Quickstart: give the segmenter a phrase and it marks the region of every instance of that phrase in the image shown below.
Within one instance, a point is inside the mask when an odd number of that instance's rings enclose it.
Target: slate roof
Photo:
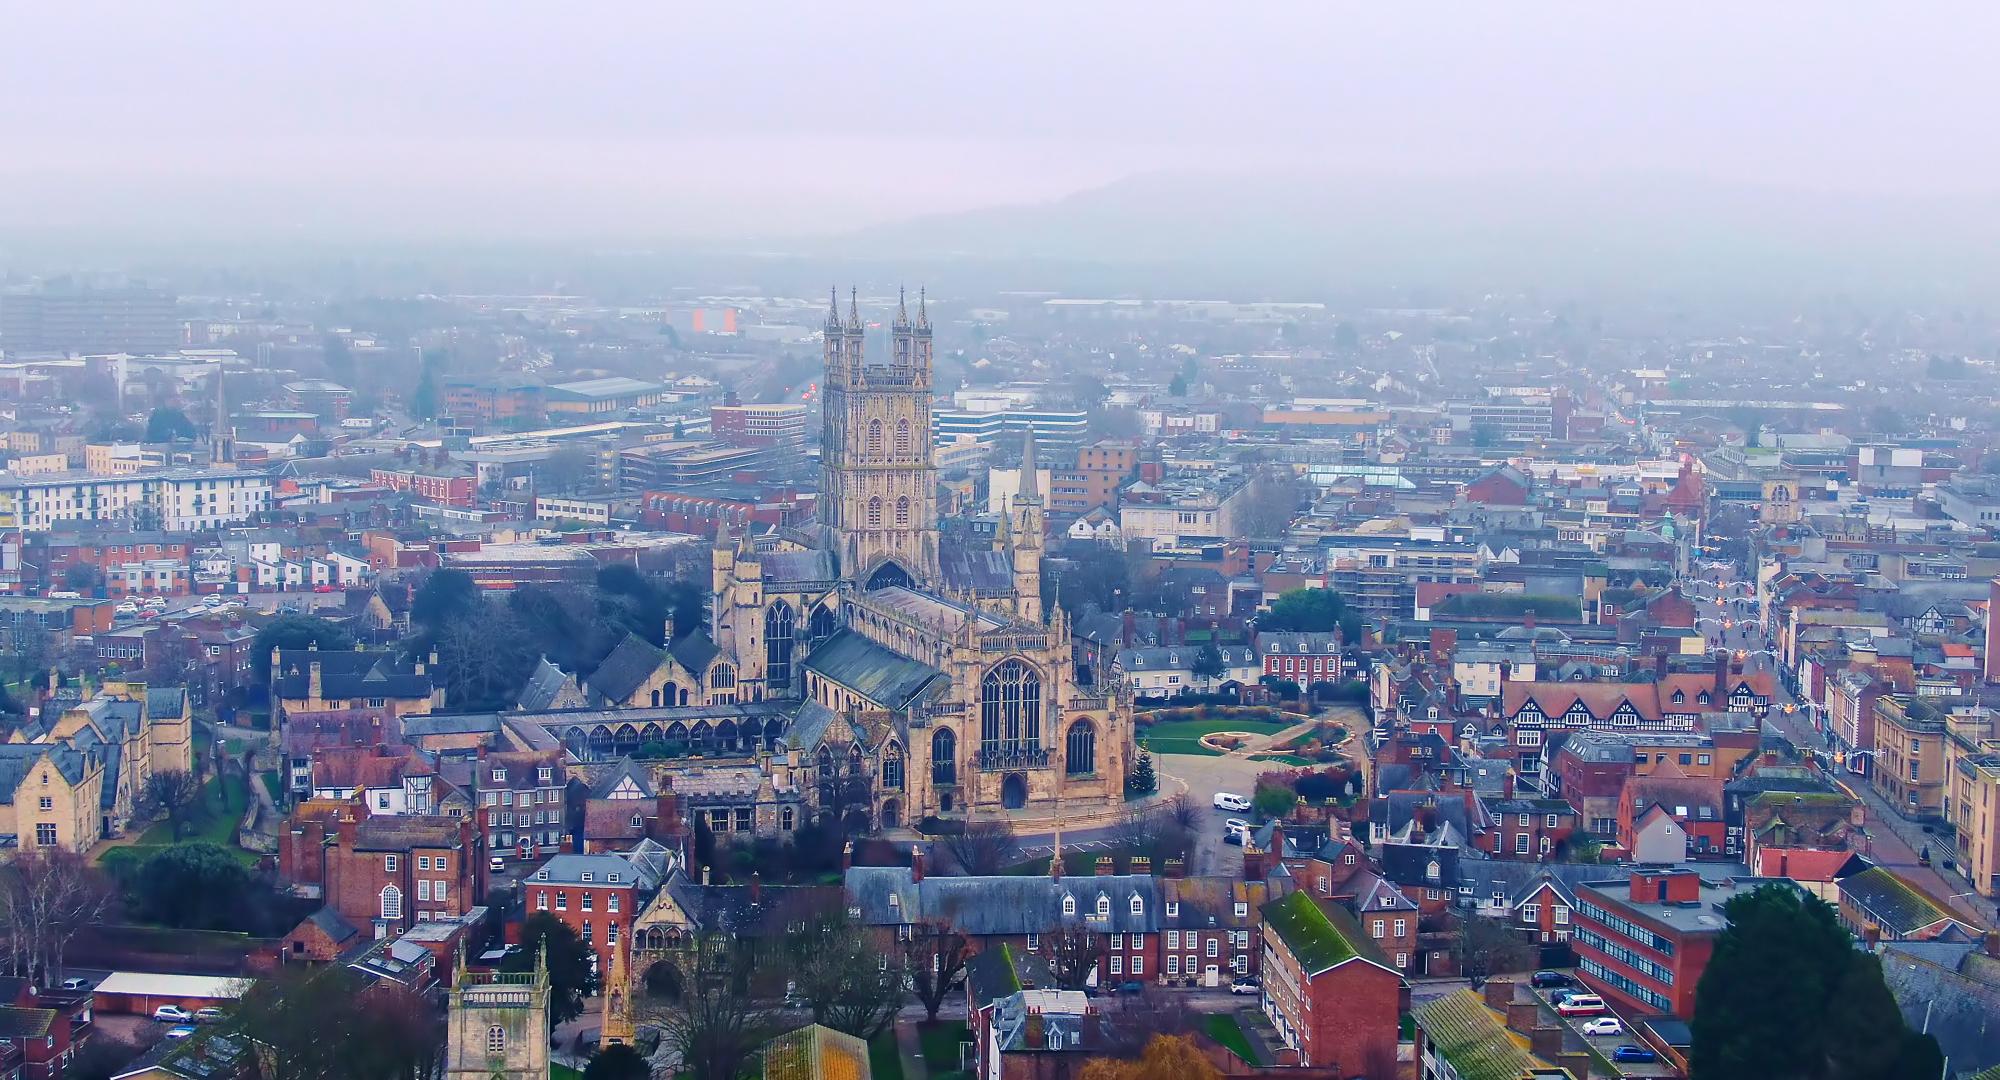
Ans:
[[[791,748],[809,750],[816,749],[824,738],[827,730],[836,716],[831,709],[815,701],[808,700],[801,704],[791,730],[784,738],[785,744]]]
[[[322,907],[307,917],[306,921],[312,924],[325,934],[331,943],[337,946],[356,936],[360,931],[331,907]]]
[[[0,1039],[40,1038],[48,1035],[57,1015],[54,1009],[0,1006]]]
[[[905,709],[936,689],[942,689],[947,679],[938,669],[877,644],[850,629],[843,628],[812,651],[804,666],[890,710]]]
[[[606,799],[625,779],[630,778],[640,790],[650,796],[657,793],[649,770],[629,757],[625,757],[600,770],[590,781],[589,794],[592,799]]]
[[[1303,891],[1293,891],[1284,898],[1265,904],[1261,911],[1266,932],[1277,936],[1297,960],[1304,973],[1311,976],[1356,959],[1380,963],[1379,957],[1373,954],[1359,928],[1343,909],[1325,909]]]
[[[543,711],[556,707],[565,690],[573,685],[568,674],[545,657],[538,663],[517,698],[516,707],[523,711]]]
[[[829,586],[838,579],[833,552],[824,550],[767,552],[759,556],[761,575],[767,586],[824,584]]]
[[[0,804],[11,804],[16,790],[30,770],[46,756],[66,781],[73,785],[81,781],[85,770],[84,753],[78,750],[61,744],[0,744]]]
[[[321,666],[322,699],[388,698],[409,699],[429,697],[433,689],[432,677],[402,666],[392,652],[367,650],[282,650],[275,668],[274,687],[279,698],[294,700],[307,698],[310,686],[310,665],[316,662]]]
[[[187,697],[186,688],[176,687],[148,687],[145,714],[150,718],[179,718],[184,708]]]
[[[1955,1066],[1962,1064],[1966,1072],[2000,1066],[2000,985],[2000,962],[1985,956],[1978,945],[1940,942],[1883,942],[1880,953],[1884,979],[1909,1025],[1937,1037],[1941,1050]]]
[[[702,886],[688,880],[685,874],[676,872],[666,888],[677,905],[703,930],[747,937],[775,936],[785,933],[789,923],[839,909],[843,893],[838,886],[761,886],[753,899],[752,889],[744,885]]]
[[[666,655],[662,650],[629,631],[599,665],[587,681],[591,690],[609,701],[619,702],[627,699],[658,670]]]
[[[644,863],[621,854],[582,854],[566,853],[553,856],[533,872],[532,881],[575,885],[584,883],[583,875],[591,875],[590,885],[598,886],[630,885],[640,893],[651,892],[659,886],[659,878]]]
[[[1936,901],[1885,867],[1876,866],[1841,880],[1838,885],[1843,898],[1856,904],[1883,927],[1886,936],[1911,934],[1954,917]]]
[[[1020,990],[1021,986],[1015,967],[1011,948],[1003,941],[998,946],[975,953],[966,963],[966,978],[972,1001],[979,1007]]]
[[[1011,592],[1014,587],[1012,566],[1005,552],[990,548],[966,547],[948,542],[940,543],[940,570],[943,581],[954,590],[990,594]]]
[[[1065,876],[1054,880],[1042,875],[928,876],[916,883],[909,867],[851,867],[845,877],[849,908],[859,908],[858,918],[866,925],[901,925],[927,918],[947,918],[967,936],[1040,934],[1060,925],[1084,925],[1099,933],[1158,933],[1164,912],[1159,882],[1150,875]],[[1095,917],[1100,894],[1110,900],[1108,917]],[[1075,897],[1075,914],[1063,914],[1063,896]],[[1130,902],[1135,895],[1141,902],[1140,912],[1133,913]]]
[[[698,677],[704,674],[709,664],[719,652],[719,648],[703,629],[697,629],[676,639],[669,644],[668,651],[684,670]]]

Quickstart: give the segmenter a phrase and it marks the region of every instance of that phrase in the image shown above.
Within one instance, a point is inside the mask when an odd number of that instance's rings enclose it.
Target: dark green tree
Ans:
[[[484,601],[478,587],[469,574],[457,569],[437,569],[429,574],[412,598],[410,615],[411,621],[433,631],[439,631],[450,622],[480,614]]]
[[[196,929],[236,929],[254,887],[247,868],[231,851],[211,842],[194,842],[163,848],[144,861],[128,885],[128,903],[142,920],[172,927]]]
[[[320,650],[336,650],[353,649],[355,642],[353,636],[341,626],[320,618],[301,615],[288,615],[279,617],[259,631],[253,645],[251,660],[254,675],[259,683],[267,682],[270,675],[271,652],[275,648],[288,651],[305,649],[316,643]]]
[[[1363,630],[1359,614],[1349,610],[1338,592],[1321,588],[1302,588],[1285,592],[1273,603],[1269,612],[1258,617],[1257,624],[1260,631],[1314,632],[1321,633],[1339,629],[1345,642],[1354,644],[1360,641]]]
[[[437,366],[432,354],[426,351],[421,362],[419,380],[409,399],[409,413],[413,419],[428,420],[438,415],[440,405]]]
[[[97,566],[87,563],[77,563],[66,568],[63,574],[63,584],[66,589],[87,594],[104,584],[104,575]]]
[[[152,410],[148,417],[145,440],[154,443],[169,442],[179,439],[193,439],[198,431],[182,411],[174,408],[160,407]]]
[[[584,999],[596,985],[591,966],[591,953],[574,930],[550,912],[536,912],[523,922],[519,947],[508,954],[500,966],[504,972],[533,972],[538,955],[545,957],[551,988],[549,1019],[551,1027],[582,1015]]]
[[[1127,780],[1128,794],[1150,794],[1158,790],[1158,782],[1153,758],[1150,752],[1142,749]]]
[[[1811,1080],[1884,1080],[1941,1075],[1943,1061],[1934,1040],[1909,1030],[1882,980],[1879,962],[1857,948],[1829,905],[1787,884],[1770,884],[1731,900],[1723,907],[1729,925],[1717,938],[1712,956],[1697,987],[1690,1066],[1692,1080],[1758,1080],[1776,1078]]]
[[[1198,649],[1190,665],[1190,673],[1202,682],[1205,687],[1215,679],[1224,674],[1227,669],[1220,651],[1213,642],[1206,642]]]
[[[583,1080],[648,1080],[651,1076],[651,1066],[647,1058],[634,1046],[620,1043],[604,1047],[592,1057],[583,1072]]]
[[[630,564],[616,563],[600,568],[596,580],[600,618],[616,632],[630,632],[655,645],[665,644],[667,624],[671,609],[667,593],[652,579]]]
[[[1177,374],[1170,382],[1169,389],[1169,395],[1178,398],[1187,396],[1188,390],[1188,383],[1185,377]]]

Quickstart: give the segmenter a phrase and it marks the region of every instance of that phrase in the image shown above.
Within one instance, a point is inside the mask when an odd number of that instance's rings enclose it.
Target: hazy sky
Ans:
[[[208,5],[59,3],[11,6],[0,31],[0,225],[366,234],[433,231],[484,236],[762,234],[837,230],[918,213],[1051,198],[1138,172],[1184,169],[1444,174],[1661,172],[1792,186],[1926,193],[1993,187],[2000,69],[1990,58],[2000,20],[1995,4],[1459,4],[1412,12],[1409,4],[1016,3],[793,3]]]

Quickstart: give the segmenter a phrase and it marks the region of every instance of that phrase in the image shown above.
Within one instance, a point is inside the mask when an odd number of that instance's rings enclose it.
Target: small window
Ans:
[[[588,890],[580,894],[580,910],[587,912],[593,910],[594,902],[594,894]]]
[[[1142,915],[1144,911],[1144,903],[1141,897],[1135,895],[1130,901],[1130,913],[1135,916]]]
[[[612,913],[616,913],[620,911],[620,896],[614,893],[608,896],[607,901],[607,910]]]
[[[1234,906],[1234,917],[1239,918],[1247,918],[1247,903],[1243,902],[1237,902]]]
[[[394,854],[388,854],[384,856],[384,871],[392,873],[398,871],[398,856]]]
[[[506,1033],[504,1027],[496,1024],[488,1028],[486,1040],[486,1049],[489,1054],[503,1054],[506,1049]]]
[[[1399,918],[1394,920],[1393,929],[1394,935],[1400,938],[1406,934],[1407,928],[1407,920]]]
[[[560,911],[568,910],[568,902],[567,893],[562,891],[557,891],[555,901],[555,910]]]
[[[1179,902],[1175,901],[1169,901],[1166,905],[1166,915],[1170,918],[1174,918],[1179,916]]]

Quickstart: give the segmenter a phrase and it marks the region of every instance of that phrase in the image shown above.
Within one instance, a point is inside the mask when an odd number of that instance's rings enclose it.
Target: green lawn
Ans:
[[[1288,728],[1291,724],[1257,720],[1220,718],[1216,719],[1177,721],[1154,724],[1146,728],[1140,739],[1141,743],[1154,754],[1181,754],[1203,756],[1218,756],[1218,752],[1202,745],[1199,740],[1202,736],[1222,732],[1242,732],[1254,734],[1275,734]]]
[[[1225,1013],[1208,1015],[1204,1030],[1214,1041],[1234,1053],[1246,1063],[1255,1066],[1256,1058],[1248,1039],[1241,1029],[1234,1015]]]
[[[872,1080],[903,1080],[904,1074],[894,1031],[885,1031],[868,1042]]]
[[[558,1062],[551,1061],[549,1065],[550,1080],[581,1080],[582,1071]]]
[[[920,1024],[918,1031],[923,1056],[933,1080],[959,1072],[959,1047],[967,1034],[967,1024],[959,1021],[941,1021],[936,1024]]]
[[[203,788],[203,813],[180,838],[179,842],[209,841],[226,846],[234,846],[235,831],[247,808],[249,792],[244,780],[239,776],[232,774],[224,778],[211,778]],[[147,830],[137,843],[141,846],[165,846],[176,842],[170,821],[162,819]],[[216,795],[219,784],[223,793],[223,806],[218,808]]]
[[[282,806],[284,799],[284,790],[283,781],[279,773],[275,770],[262,772],[260,775],[263,782],[272,799],[274,804]]]

